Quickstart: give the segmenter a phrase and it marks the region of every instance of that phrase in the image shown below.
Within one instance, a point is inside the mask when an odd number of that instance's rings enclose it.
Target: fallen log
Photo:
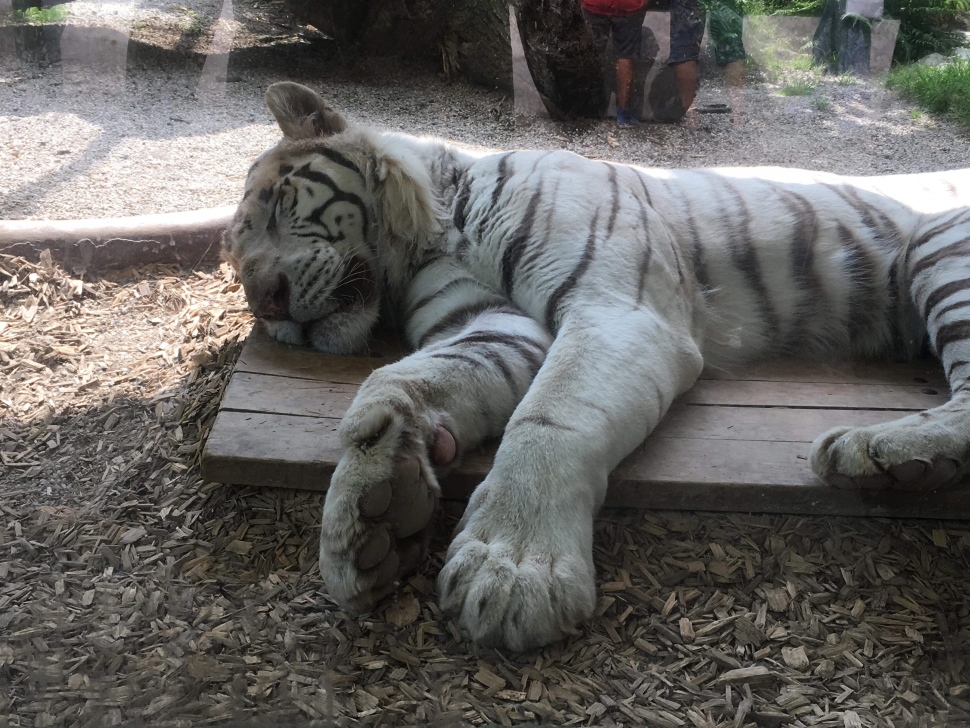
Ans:
[[[36,261],[44,249],[50,250],[52,258],[76,274],[110,268],[119,268],[156,263],[172,263],[189,266],[218,259],[222,237],[231,222],[235,205],[193,211],[128,217],[75,220],[16,220],[0,221],[0,253],[19,256]]]

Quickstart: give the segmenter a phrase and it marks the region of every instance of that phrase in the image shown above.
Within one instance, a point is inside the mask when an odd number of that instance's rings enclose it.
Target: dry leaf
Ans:
[[[399,596],[387,609],[385,613],[386,620],[398,627],[404,627],[413,623],[419,617],[421,608],[420,603],[413,593],[407,592]]]

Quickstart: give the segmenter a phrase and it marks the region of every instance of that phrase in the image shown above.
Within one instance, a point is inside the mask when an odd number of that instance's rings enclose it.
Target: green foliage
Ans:
[[[813,16],[820,15],[825,4],[826,0],[796,0],[792,2],[785,0],[742,0],[744,13],[750,15],[780,15]]]
[[[782,96],[806,96],[811,94],[814,90],[815,86],[806,81],[794,81],[783,86],[779,92]]]
[[[970,61],[957,61],[942,66],[932,67],[916,64],[893,69],[887,80],[887,85],[898,90],[902,95],[915,101],[923,108],[931,113],[951,116],[970,128]]]
[[[898,63],[909,63],[933,52],[947,54],[960,45],[961,37],[952,31],[959,13],[970,11],[970,0],[886,0],[886,16],[900,20],[900,29],[894,54],[894,61]]]
[[[54,23],[61,22],[67,18],[69,12],[64,7],[59,5],[47,8],[31,7],[21,10],[13,11],[12,15],[14,20],[29,23]]]
[[[825,111],[830,108],[831,104],[828,98],[820,95],[816,96],[812,99],[812,105],[816,110],[821,111]]]
[[[201,33],[205,29],[206,23],[205,17],[194,10],[188,9],[186,17],[181,20],[181,25],[188,35],[196,35]]]
[[[811,71],[813,67],[812,58],[808,55],[800,55],[792,58],[788,63],[789,67],[794,70],[807,71]]]
[[[885,0],[885,17],[900,20],[900,26],[894,56],[895,63],[907,63],[934,52],[948,54],[960,44],[960,36],[954,33],[953,29],[960,13],[970,11],[970,0]],[[791,15],[820,16],[827,0],[741,0],[746,15]]]

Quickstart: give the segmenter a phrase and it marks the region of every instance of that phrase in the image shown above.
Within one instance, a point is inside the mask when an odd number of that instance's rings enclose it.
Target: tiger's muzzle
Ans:
[[[272,321],[286,321],[293,320],[290,311],[290,297],[291,287],[288,279],[284,273],[279,273],[274,284],[255,297],[255,299],[250,305],[255,318]]]

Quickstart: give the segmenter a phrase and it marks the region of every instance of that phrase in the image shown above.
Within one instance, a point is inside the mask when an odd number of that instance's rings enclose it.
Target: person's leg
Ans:
[[[697,60],[688,60],[673,65],[675,80],[681,105],[685,113],[690,109],[693,104],[695,98],[699,80],[699,68]]]
[[[699,0],[672,0],[670,7],[670,56],[667,64],[673,67],[680,102],[685,114],[690,109],[696,95],[699,79],[699,68],[698,61],[703,32],[703,13]]]
[[[616,101],[618,126],[639,126],[638,113],[630,108],[631,92],[635,74],[634,60],[640,56],[643,20],[645,15],[645,9],[633,16],[613,17],[612,24],[614,51],[617,58],[615,71],[616,77]]]
[[[594,46],[601,57],[605,55],[607,47],[609,42],[611,30],[611,21],[609,17],[591,12],[582,7],[581,11],[591,36]]]
[[[732,0],[719,0],[711,6],[710,23],[710,41],[714,48],[716,63],[723,68],[724,78],[730,95],[733,112],[732,121],[742,124],[744,115],[744,89],[746,82],[746,55],[743,44],[743,22],[742,9],[738,3]]]
[[[629,102],[634,73],[633,62],[632,58],[619,58],[616,65],[617,103],[618,108],[629,109]]]
[[[745,60],[739,60],[728,63],[723,70],[732,106],[732,121],[736,124],[744,124],[744,111],[745,91],[747,72]]]

